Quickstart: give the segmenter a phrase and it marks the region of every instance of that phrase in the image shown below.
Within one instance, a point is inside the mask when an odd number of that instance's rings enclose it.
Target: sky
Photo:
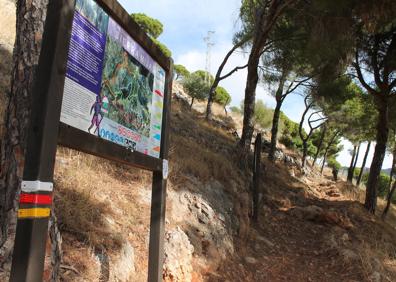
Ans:
[[[130,13],[144,13],[151,17],[158,19],[164,26],[164,31],[158,39],[166,45],[171,51],[175,64],[182,64],[191,72],[201,69],[204,70],[206,65],[206,44],[203,39],[209,31],[214,31],[212,38],[214,45],[211,50],[210,71],[215,74],[226,53],[232,48],[232,36],[239,28],[238,13],[241,0],[203,0],[199,1],[187,0],[119,0],[120,4]],[[232,98],[231,105],[239,105],[244,96],[244,92],[246,81],[247,72],[246,69],[237,72],[220,83],[230,94]],[[304,110],[303,98],[293,93],[286,98],[281,110],[293,121],[298,122]],[[238,51],[232,56],[224,69],[224,73],[236,66],[246,65],[248,55],[242,51]],[[275,104],[275,100],[270,94],[268,87],[259,84],[256,93],[256,99],[261,99],[269,106],[273,108]],[[352,145],[349,141],[343,140],[344,149],[339,155],[337,159],[343,166],[349,166],[351,157],[350,152]],[[383,164],[383,168],[391,167],[391,156],[387,155]],[[363,158],[366,142],[362,146],[357,166],[359,167]],[[372,145],[366,166],[370,165],[375,147]]]

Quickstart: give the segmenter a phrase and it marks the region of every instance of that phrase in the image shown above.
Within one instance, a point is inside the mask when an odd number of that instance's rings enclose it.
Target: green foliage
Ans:
[[[273,113],[274,113],[273,109],[269,108],[262,100],[257,100],[255,106],[255,110],[253,118],[253,120],[256,126],[260,126],[261,128],[266,129],[270,128],[272,124]],[[238,110],[243,116],[244,112],[244,100],[242,100],[240,104],[240,109]]]
[[[162,34],[163,30],[163,24],[158,20],[150,17],[143,13],[135,13],[131,14],[131,16],[140,27],[149,35],[153,38],[155,39],[159,37]]]
[[[198,70],[194,72],[195,74],[199,76],[202,80],[207,81],[207,84],[210,85],[213,83],[214,79],[214,78],[211,74],[206,71],[202,70]]]
[[[210,86],[209,85],[202,76],[201,71],[197,71],[186,77],[184,78],[182,82],[183,87],[187,94],[193,98],[199,100],[203,100],[207,98],[208,96]]]
[[[231,108],[230,106],[230,111],[234,113],[237,113],[242,114],[241,108],[236,106],[232,106]]]
[[[190,73],[185,66],[184,66],[180,64],[176,64],[175,66],[174,64],[174,70],[177,76],[176,79],[188,77],[190,74]]]
[[[216,90],[214,98],[214,102],[215,102],[221,105],[226,106],[231,103],[231,97],[229,93],[228,93],[226,89],[220,86],[219,85],[216,89]]]
[[[327,163],[328,167],[333,168],[331,169],[336,169],[337,171],[340,170],[341,166],[341,164],[333,157],[331,157],[327,159]]]
[[[156,44],[166,57],[170,57],[173,55],[172,54],[168,47],[159,41],[157,38],[162,34],[163,30],[163,24],[158,20],[150,17],[143,13],[133,13],[135,14],[131,14],[131,16],[140,27],[148,34],[155,44]]]
[[[262,100],[257,100],[255,106],[254,119],[254,123],[262,128],[270,128],[272,124],[273,110],[271,109],[267,106],[265,104]]]
[[[388,192],[390,177],[387,173],[383,172],[381,172],[378,182],[378,196],[381,197],[386,197],[386,196]],[[362,176],[362,184],[363,182],[366,186],[367,184],[369,174],[368,172],[364,172]],[[354,172],[354,176],[356,179],[359,174],[361,169],[360,168],[356,168]],[[395,194],[393,198],[392,197],[392,202],[396,203],[396,199]]]
[[[168,47],[156,39],[154,38],[153,40],[154,42],[159,48],[166,57],[170,57],[172,56],[172,52],[168,49]]]
[[[291,120],[282,112],[281,113],[280,118],[280,122],[282,125],[281,135],[279,139],[279,142],[286,146],[287,148],[296,149],[301,149],[302,147],[302,141],[300,137],[298,132],[299,128],[299,124]]]

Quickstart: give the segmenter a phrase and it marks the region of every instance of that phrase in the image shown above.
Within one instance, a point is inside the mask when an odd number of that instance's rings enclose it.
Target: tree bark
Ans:
[[[280,111],[282,104],[283,101],[281,100],[282,101],[277,101],[276,108],[275,106],[273,117],[271,133],[271,141],[269,154],[268,156],[270,160],[274,161],[275,159],[275,155],[277,140],[278,131],[279,125]]]
[[[327,156],[327,149],[323,157],[323,161],[321,166],[321,170],[320,171],[322,175],[323,173],[323,172]]]
[[[17,206],[16,195],[18,194],[23,171],[24,156],[27,138],[27,130],[29,122],[31,103],[31,92],[35,76],[35,71],[38,63],[41,47],[41,43],[46,15],[48,0],[41,0],[23,1],[21,0],[16,2],[16,38],[13,56],[13,68],[10,94],[6,112],[5,129],[6,133],[2,142],[1,147],[0,196],[0,206],[1,210],[0,217],[0,246],[2,246],[14,227],[15,213]]]
[[[327,130],[326,124],[324,124],[322,132],[320,139],[314,159],[312,163],[312,166],[314,166],[320,153],[322,145],[323,145],[323,141]]]
[[[304,138],[303,131],[303,124],[305,120],[305,117],[309,110],[313,104],[312,103],[308,104],[308,96],[307,96],[304,101],[306,107],[302,115],[299,125],[299,135],[303,143],[303,147],[302,166],[304,169],[306,160],[307,152],[307,141],[309,138],[309,136],[305,137]]]
[[[323,158],[323,161],[321,169],[321,175],[323,172],[325,163],[327,156],[327,154],[334,141],[335,141],[337,136],[338,136],[339,132],[336,132],[333,136],[326,148],[325,151]]]
[[[353,147],[353,151],[351,160],[350,165],[348,170],[347,181],[351,183],[352,183],[353,175],[353,165],[354,167],[356,153],[357,147],[355,144]]]
[[[393,176],[396,164],[396,144],[393,149],[392,164],[390,173],[390,177],[388,185],[388,194],[390,193],[392,184]]]
[[[242,134],[240,142],[240,146],[245,149],[243,151],[248,151],[250,147],[251,142],[254,129],[253,117],[255,109],[255,104],[256,88],[258,81],[258,66],[260,55],[259,49],[254,52],[252,51],[249,57],[248,65],[247,84],[246,82],[244,105],[244,110],[243,127]]]
[[[361,142],[359,142],[357,148],[357,150],[354,163],[352,170],[352,179],[354,175],[354,171],[355,171],[358,160],[359,154],[360,152]]]
[[[396,183],[395,181],[392,187],[387,196],[387,203],[385,208],[383,212],[381,217],[382,217],[383,221],[384,220],[387,214],[390,207],[391,202],[394,192],[396,189]]]
[[[275,95],[276,101],[276,106],[274,110],[272,125],[271,134],[271,139],[269,155],[268,156],[270,160],[274,161],[275,159],[275,155],[277,140],[278,131],[280,114],[281,107],[284,100],[283,93],[284,86],[286,78],[286,75],[283,73],[277,90]]]
[[[255,103],[256,89],[258,81],[258,68],[259,60],[269,35],[279,16],[287,6],[294,2],[294,0],[289,0],[283,1],[277,0],[269,1],[268,5],[258,6],[256,11],[255,28],[252,46],[248,62],[248,69],[245,92],[244,107],[244,113],[242,135],[239,144],[245,154],[249,151],[254,129],[253,116],[254,115]]]
[[[365,167],[367,159],[371,144],[371,140],[370,142],[368,142],[366,151],[364,157],[362,164],[362,167],[359,174],[356,185],[358,186],[360,185],[363,174]]]
[[[304,139],[306,140],[303,140],[303,150],[302,163],[302,167],[305,167],[306,163],[306,159],[308,154],[308,139]]]
[[[234,45],[232,49],[227,53],[219,67],[216,73],[216,75],[210,89],[208,99],[206,113],[206,119],[209,120],[212,118],[212,106],[215,94],[216,88],[217,88],[220,81],[226,77],[221,77],[221,74],[229,58],[233,53],[233,52],[239,48],[249,40],[246,39]],[[237,70],[237,68],[233,70],[235,71],[230,72],[227,76],[227,77]]]
[[[369,212],[374,214],[376,209],[377,197],[378,181],[381,171],[386,149],[386,145],[388,140],[389,129],[388,118],[388,97],[384,95],[383,97],[376,97],[377,106],[378,112],[378,117],[376,139],[376,144],[373,159],[371,166],[367,184],[366,193],[366,197],[364,206]]]
[[[195,99],[195,98],[192,97],[192,99],[190,104],[190,108],[191,110]]]

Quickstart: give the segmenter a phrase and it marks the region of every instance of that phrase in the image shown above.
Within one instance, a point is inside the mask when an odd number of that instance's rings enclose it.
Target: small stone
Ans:
[[[264,237],[260,236],[257,236],[257,240],[263,243],[269,247],[272,248],[276,245],[269,240]]]
[[[225,216],[222,214],[220,212],[217,216],[220,221],[224,223],[225,223]]]
[[[252,264],[256,264],[257,262],[257,260],[255,258],[251,257],[246,257],[244,258],[247,263]]]
[[[349,241],[349,235],[346,233],[344,233],[341,238],[341,240],[345,243],[347,241]]]
[[[340,251],[340,253],[343,258],[345,262],[349,263],[357,261],[360,259],[359,255],[355,252],[349,249],[344,249]]]
[[[380,273],[376,271],[377,272],[372,273],[369,277],[369,280],[373,282],[381,282],[381,275]]]

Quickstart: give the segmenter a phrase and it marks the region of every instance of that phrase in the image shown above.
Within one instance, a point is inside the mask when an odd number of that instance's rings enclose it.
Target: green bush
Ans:
[[[380,197],[386,197],[388,193],[388,189],[389,185],[390,177],[387,173],[381,172],[378,182],[378,186],[377,195]],[[367,172],[362,174],[362,183],[365,183],[363,184],[367,185],[369,173]],[[356,168],[354,171],[354,177],[357,178],[359,174],[361,169],[360,168]],[[392,202],[396,203],[396,194],[394,194],[392,198]]]
[[[341,166],[341,164],[334,158],[329,158],[327,161],[328,168],[329,167],[333,169],[340,170]]]

